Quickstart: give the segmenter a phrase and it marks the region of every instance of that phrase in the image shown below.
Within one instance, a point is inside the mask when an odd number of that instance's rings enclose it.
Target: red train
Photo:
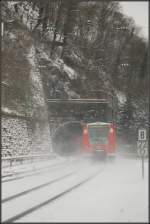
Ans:
[[[82,142],[82,149],[86,152],[93,153],[97,153],[105,155],[105,156],[109,155],[114,156],[116,151],[116,129],[114,124],[112,123],[98,122],[94,122],[92,123],[88,123],[83,125]]]

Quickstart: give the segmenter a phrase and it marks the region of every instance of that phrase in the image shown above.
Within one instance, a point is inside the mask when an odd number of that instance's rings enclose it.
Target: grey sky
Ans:
[[[139,33],[147,39],[148,39],[148,22],[149,14],[148,5],[148,1],[127,1],[125,2],[120,2],[120,4],[122,7],[123,13],[127,15],[128,16],[132,17],[137,25],[142,27],[141,33]]]

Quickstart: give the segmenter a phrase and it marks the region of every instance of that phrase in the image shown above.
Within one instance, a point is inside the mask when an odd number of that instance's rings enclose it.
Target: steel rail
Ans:
[[[1,200],[2,204],[3,203],[10,201],[14,199],[25,195],[34,191],[50,185],[59,181],[67,177],[72,175],[78,171],[74,171],[69,173],[68,173],[60,177],[54,179],[43,184],[39,185],[35,187],[33,187],[27,190],[21,192],[17,194],[15,194],[9,197],[7,197]]]
[[[2,180],[2,183],[13,181],[25,178],[26,177],[35,176],[33,175],[39,174],[44,172],[48,172],[50,170],[57,168],[61,167],[59,166],[67,165],[67,161],[62,161],[64,162],[54,164],[47,167],[45,167],[41,168],[36,171],[28,171],[20,172],[22,173],[20,174],[25,173],[25,174],[30,173],[27,175],[16,177],[10,179],[4,180]],[[17,174],[12,174],[15,175]]]
[[[26,173],[24,174],[28,173],[30,174],[22,176],[11,178],[12,179],[2,180],[2,183],[13,181],[25,178],[26,177],[35,176],[33,175],[39,174],[44,172],[48,172],[49,170],[52,171],[52,169],[56,169],[60,167],[60,166],[62,167],[71,163],[67,161],[62,161],[64,162],[60,162],[58,163],[52,164],[49,166],[40,168],[36,171],[25,171],[18,174]],[[11,175],[12,176],[17,174],[7,174],[9,175],[2,177],[4,178]],[[76,159],[72,162],[78,162],[76,161],[81,162],[77,159]]]
[[[55,201],[60,198],[61,198],[65,195],[71,192],[81,186],[95,177],[104,170],[100,169],[99,170],[95,172],[91,175],[85,178],[81,181],[74,185],[70,187],[66,190],[62,191],[61,193],[57,194],[54,196],[45,201],[34,206],[16,215],[11,217],[11,218],[8,219],[3,221],[3,223],[11,223],[31,213],[37,210],[42,207],[47,205]]]

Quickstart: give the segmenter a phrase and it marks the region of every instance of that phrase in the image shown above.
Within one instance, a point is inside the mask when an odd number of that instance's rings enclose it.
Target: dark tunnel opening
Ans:
[[[53,148],[54,152],[62,156],[68,156],[78,154],[80,151],[81,153],[81,146],[82,130],[82,126],[80,122],[67,122],[58,127],[53,137],[53,142],[52,140]]]

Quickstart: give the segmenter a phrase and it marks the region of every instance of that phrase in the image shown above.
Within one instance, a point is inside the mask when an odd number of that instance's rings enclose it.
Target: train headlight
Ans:
[[[113,128],[110,128],[110,133],[113,133],[114,132]]]
[[[89,133],[88,132],[87,128],[86,130],[85,128],[83,132],[85,133],[83,134],[85,134]]]

